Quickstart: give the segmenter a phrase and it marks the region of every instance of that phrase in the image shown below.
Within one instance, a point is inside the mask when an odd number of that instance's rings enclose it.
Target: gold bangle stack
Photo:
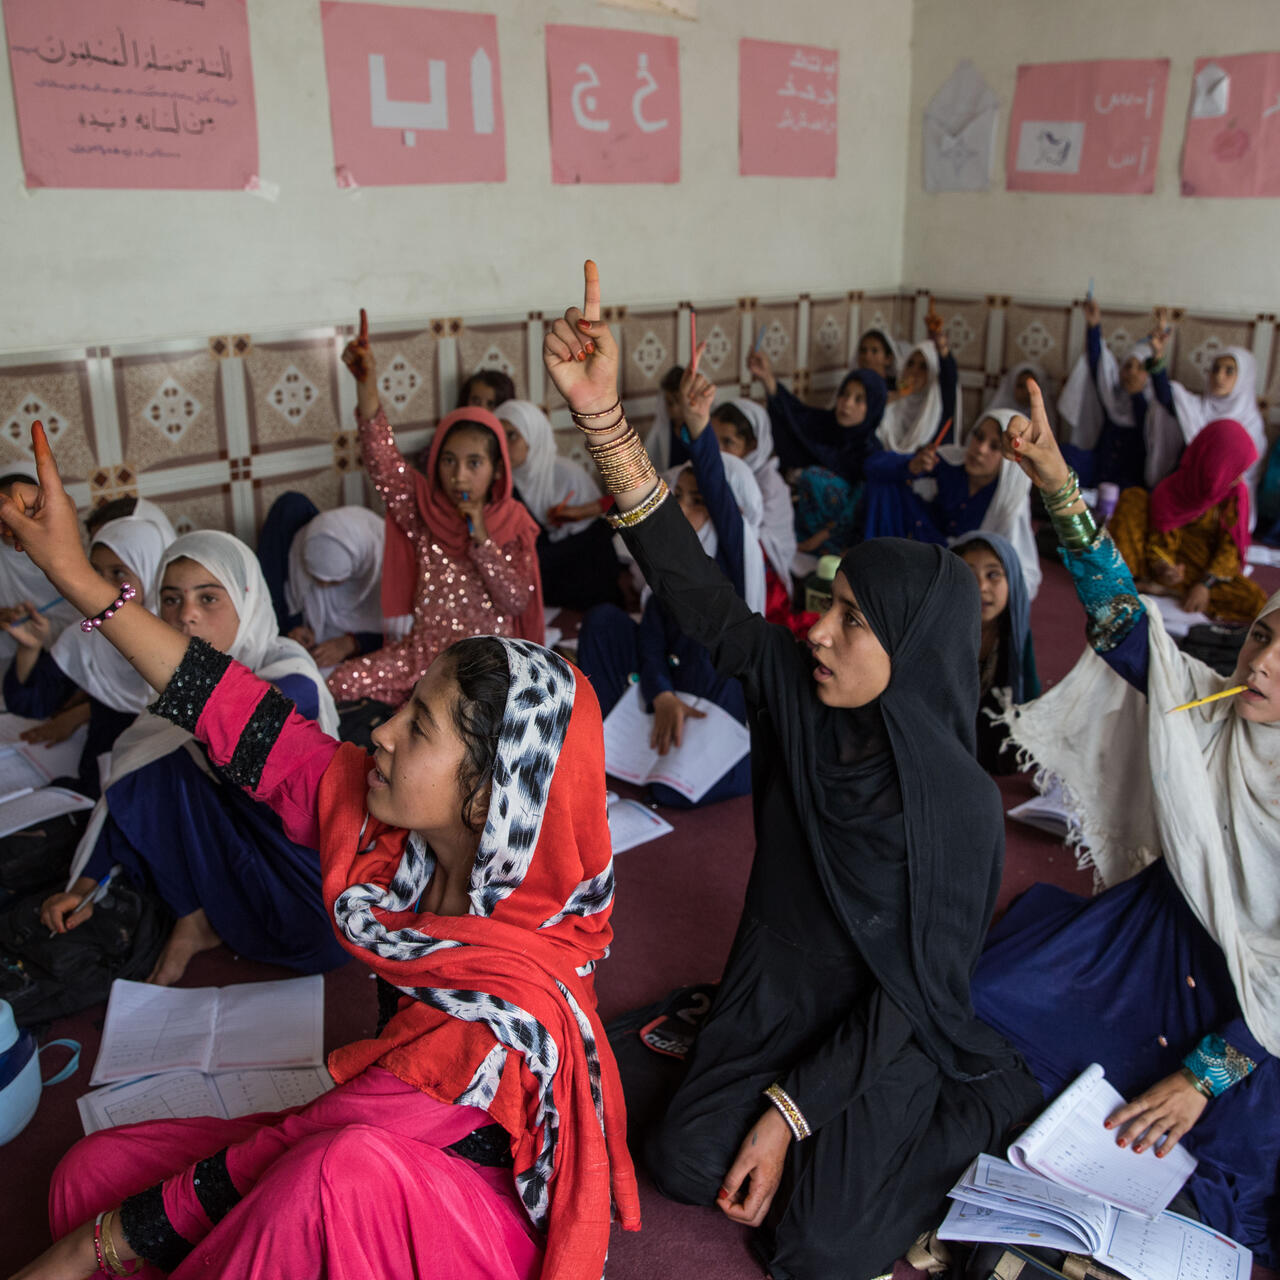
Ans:
[[[774,1083],[763,1092],[780,1113],[797,1140],[802,1140],[812,1135],[812,1131],[803,1114],[795,1103],[779,1084]]]
[[[665,481],[661,477],[651,493],[638,507],[626,512],[608,515],[606,519],[615,530],[627,529],[639,524],[656,510],[669,495],[670,491]]]
[[[588,444],[588,451],[596,464],[609,491],[615,494],[626,492],[639,487],[656,475],[651,461],[639,436],[632,428],[617,439],[604,444]]]
[[[103,1258],[114,1276],[132,1276],[138,1269],[139,1264],[135,1262],[131,1268],[120,1257],[115,1244],[112,1228],[114,1219],[117,1215],[114,1209],[104,1215],[101,1228],[101,1243]]]
[[[575,426],[589,437],[607,434],[615,430],[625,419],[625,413],[620,399],[606,410],[595,413],[582,413],[570,410]],[[613,422],[603,426],[595,425],[596,420],[609,416],[618,410],[618,416]]]

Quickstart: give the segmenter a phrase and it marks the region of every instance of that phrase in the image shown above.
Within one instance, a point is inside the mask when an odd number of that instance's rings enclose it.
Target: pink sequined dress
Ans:
[[[384,502],[388,516],[413,546],[416,570],[412,629],[403,638],[369,654],[343,662],[329,675],[328,686],[338,702],[370,697],[396,706],[405,700],[437,654],[456,641],[475,635],[519,635],[518,618],[533,606],[538,596],[536,550],[525,535],[499,545],[491,539],[479,544],[444,527],[433,530],[421,492],[422,479],[401,454],[383,409],[371,419],[359,421],[362,458],[376,490]],[[435,488],[435,448],[426,486]],[[451,509],[446,519],[461,521]],[[504,461],[506,437],[500,437]],[[493,526],[486,508],[486,525]],[[510,499],[499,494],[499,504]]]

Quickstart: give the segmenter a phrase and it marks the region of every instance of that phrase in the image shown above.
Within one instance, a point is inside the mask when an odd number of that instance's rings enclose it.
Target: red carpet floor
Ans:
[[[741,906],[753,848],[750,802],[745,798],[696,812],[667,813],[676,829],[667,836],[618,857],[614,948],[597,975],[601,1012],[606,1021],[624,1011],[653,1001],[677,985],[715,980],[720,974]],[[0,1240],[5,1241],[5,1270],[15,1269],[48,1243],[45,1201],[49,1175],[62,1154],[82,1133],[74,1100],[86,1090],[101,1033],[102,1007],[56,1023],[43,1038],[72,1037],[84,1045],[80,1068],[71,1079],[46,1091],[36,1118],[24,1133],[0,1151]],[[696,1276],[700,1280],[758,1280],[762,1272],[748,1252],[745,1233],[713,1209],[692,1208],[667,1202],[642,1178],[643,1231],[636,1235],[615,1230],[608,1273],[611,1280]],[[1083,647],[1082,617],[1064,569],[1045,563],[1045,582],[1033,610],[1033,627],[1042,681],[1055,682],[1069,670]],[[1010,822],[1000,908],[1036,880],[1047,880],[1087,893],[1091,876],[1076,869],[1073,856],[1051,837]],[[373,982],[355,961],[326,978],[326,1048],[332,1048],[373,1033],[375,1021]],[[182,985],[218,985],[288,976],[284,971],[243,960],[221,949],[196,957]],[[1027,777],[1000,780],[1007,808],[1033,793]],[[1280,570],[1259,570],[1258,579],[1269,591],[1280,585]],[[46,1054],[46,1077],[63,1064],[63,1050]],[[1254,1280],[1272,1276],[1257,1267]]]

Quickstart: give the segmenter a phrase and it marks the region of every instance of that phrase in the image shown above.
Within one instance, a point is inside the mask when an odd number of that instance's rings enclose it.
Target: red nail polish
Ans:
[[[592,353],[596,350],[593,342],[588,342],[585,347],[586,353]]]
[[[576,359],[580,362],[585,360],[585,356],[584,352],[580,350],[576,354]]]
[[[583,318],[577,322],[579,328],[585,331],[591,329],[591,322]]]

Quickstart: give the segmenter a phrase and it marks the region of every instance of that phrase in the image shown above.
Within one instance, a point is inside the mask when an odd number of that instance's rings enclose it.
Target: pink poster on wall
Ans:
[[[678,182],[680,177],[680,104],[678,39],[622,30],[548,24],[546,42],[550,113],[552,176],[554,183],[591,183]]]
[[[838,51],[806,46],[745,39],[740,41],[740,175],[832,177],[836,176],[838,107]]]
[[[4,0],[4,12],[26,184],[29,188],[240,189],[256,184],[258,164],[257,126],[245,0]]]
[[[1197,60],[1182,160],[1182,194],[1186,196],[1249,197],[1280,197],[1280,53],[1259,53]]]
[[[321,9],[336,175],[341,187],[468,182],[501,182],[505,180],[505,135],[499,69],[496,19],[494,15],[325,0]]]
[[[1019,65],[1007,149],[1007,189],[1071,193],[1150,194],[1154,186],[1170,61],[1162,60],[1117,60]]]

